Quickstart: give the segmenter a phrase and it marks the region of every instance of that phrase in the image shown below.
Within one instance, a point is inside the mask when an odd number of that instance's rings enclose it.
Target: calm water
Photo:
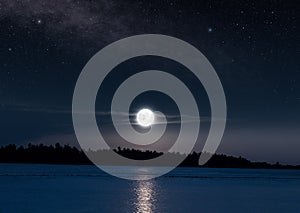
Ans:
[[[0,164],[0,212],[120,212],[300,212],[300,171],[284,170],[225,169],[179,168],[164,176],[150,181],[133,181],[123,180],[109,176],[94,166],[45,165]]]

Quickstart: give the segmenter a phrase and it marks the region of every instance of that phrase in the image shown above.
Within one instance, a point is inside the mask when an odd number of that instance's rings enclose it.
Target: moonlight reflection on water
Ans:
[[[138,181],[135,188],[134,187],[134,191],[136,195],[136,201],[134,204],[135,208],[135,212],[139,213],[141,212],[146,213],[150,213],[154,212],[155,208],[156,197],[156,193],[154,183],[151,181]]]

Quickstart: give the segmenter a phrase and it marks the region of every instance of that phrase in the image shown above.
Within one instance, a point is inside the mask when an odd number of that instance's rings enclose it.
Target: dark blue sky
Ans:
[[[54,143],[58,142],[76,144],[71,116],[72,95],[76,81],[83,67],[91,57],[103,47],[119,39],[138,34],[154,33],[168,35],[180,38],[195,46],[209,59],[219,76],[226,94],[228,109],[228,122],[224,137],[218,152],[236,155],[242,155],[252,160],[279,161],[283,163],[300,163],[300,103],[299,22],[296,17],[300,5],[295,1],[149,1],[126,1],[112,0],[72,1],[52,0],[32,1],[0,0],[0,110],[1,144]],[[101,111],[105,106],[105,101],[116,86],[129,75],[149,65],[155,68],[163,68],[184,80],[197,98],[198,104],[203,104],[201,109],[204,116],[209,116],[209,110],[206,103],[202,87],[198,85],[192,75],[182,75],[183,68],[166,60],[155,58],[146,58],[124,64],[108,82],[106,92],[102,97],[98,97],[97,110]],[[158,101],[154,94],[146,94],[138,100],[137,104],[149,104],[154,107],[167,106],[166,111],[177,112],[174,103],[162,97]],[[201,149],[199,144],[195,149]]]

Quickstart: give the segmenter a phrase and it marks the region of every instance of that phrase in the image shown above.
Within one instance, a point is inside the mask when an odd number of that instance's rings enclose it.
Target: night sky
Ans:
[[[169,35],[184,40],[198,48],[209,60],[214,67],[223,85],[226,96],[228,109],[228,119],[224,137],[218,152],[237,156],[241,155],[252,160],[296,164],[300,164],[300,65],[299,58],[300,48],[298,12],[300,8],[300,4],[295,0],[245,1],[204,1],[200,0],[186,1],[163,0],[157,1],[87,0],[0,0],[0,117],[1,137],[0,144],[57,143],[77,145],[72,124],[72,96],[77,79],[82,69],[89,59],[102,48],[115,41],[132,35],[149,33]],[[114,88],[130,75],[149,66],[153,68],[163,68],[183,79],[195,94],[200,105],[205,98],[201,86],[197,85],[192,76],[181,74],[184,68],[172,62],[153,57],[144,57],[127,63],[117,68],[115,74],[109,77],[105,94],[97,98],[97,112],[104,112],[106,107],[105,100],[113,94]],[[169,106],[163,110],[171,114],[178,112],[174,103],[163,95],[152,93],[136,99],[137,106],[145,104],[155,107]],[[208,104],[203,104],[202,111],[204,117],[209,116]],[[108,132],[113,132],[109,124],[104,122],[103,127]],[[195,150],[200,150],[201,145],[196,145]]]

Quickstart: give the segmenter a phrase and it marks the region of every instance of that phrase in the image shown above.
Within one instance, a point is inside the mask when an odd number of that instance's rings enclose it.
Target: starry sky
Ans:
[[[252,160],[296,164],[300,164],[300,103],[299,20],[297,16],[300,5],[295,0],[243,1],[211,1],[195,0],[187,1],[165,0],[141,1],[103,0],[0,0],[0,117],[1,137],[0,144],[56,143],[57,142],[77,145],[72,124],[72,114],[71,110],[73,91],[80,72],[89,59],[102,48],[119,39],[138,34],[165,34],[185,40],[199,49],[209,60],[214,67],[223,85],[228,105],[228,120],[224,138],[217,152],[239,156],[241,155]],[[101,97],[97,98],[96,110],[103,113],[107,107],[107,100],[113,93],[114,88],[129,76],[145,68],[163,68],[183,79],[198,98],[197,103],[201,105],[205,97],[203,90],[195,81],[191,75],[181,75],[184,68],[172,62],[153,57],[146,57],[126,63],[107,79],[107,87]],[[137,98],[136,105],[147,104],[153,107],[168,107],[162,110],[172,113],[179,112],[174,103],[162,94],[149,93]],[[117,140],[108,120],[105,124],[101,124],[111,139]],[[203,104],[202,111],[204,117],[209,115],[207,104]],[[195,146],[195,150],[201,150],[201,144]],[[175,134],[169,133],[169,139]],[[178,128],[174,125],[173,132]],[[100,117],[102,121],[108,119]]]

